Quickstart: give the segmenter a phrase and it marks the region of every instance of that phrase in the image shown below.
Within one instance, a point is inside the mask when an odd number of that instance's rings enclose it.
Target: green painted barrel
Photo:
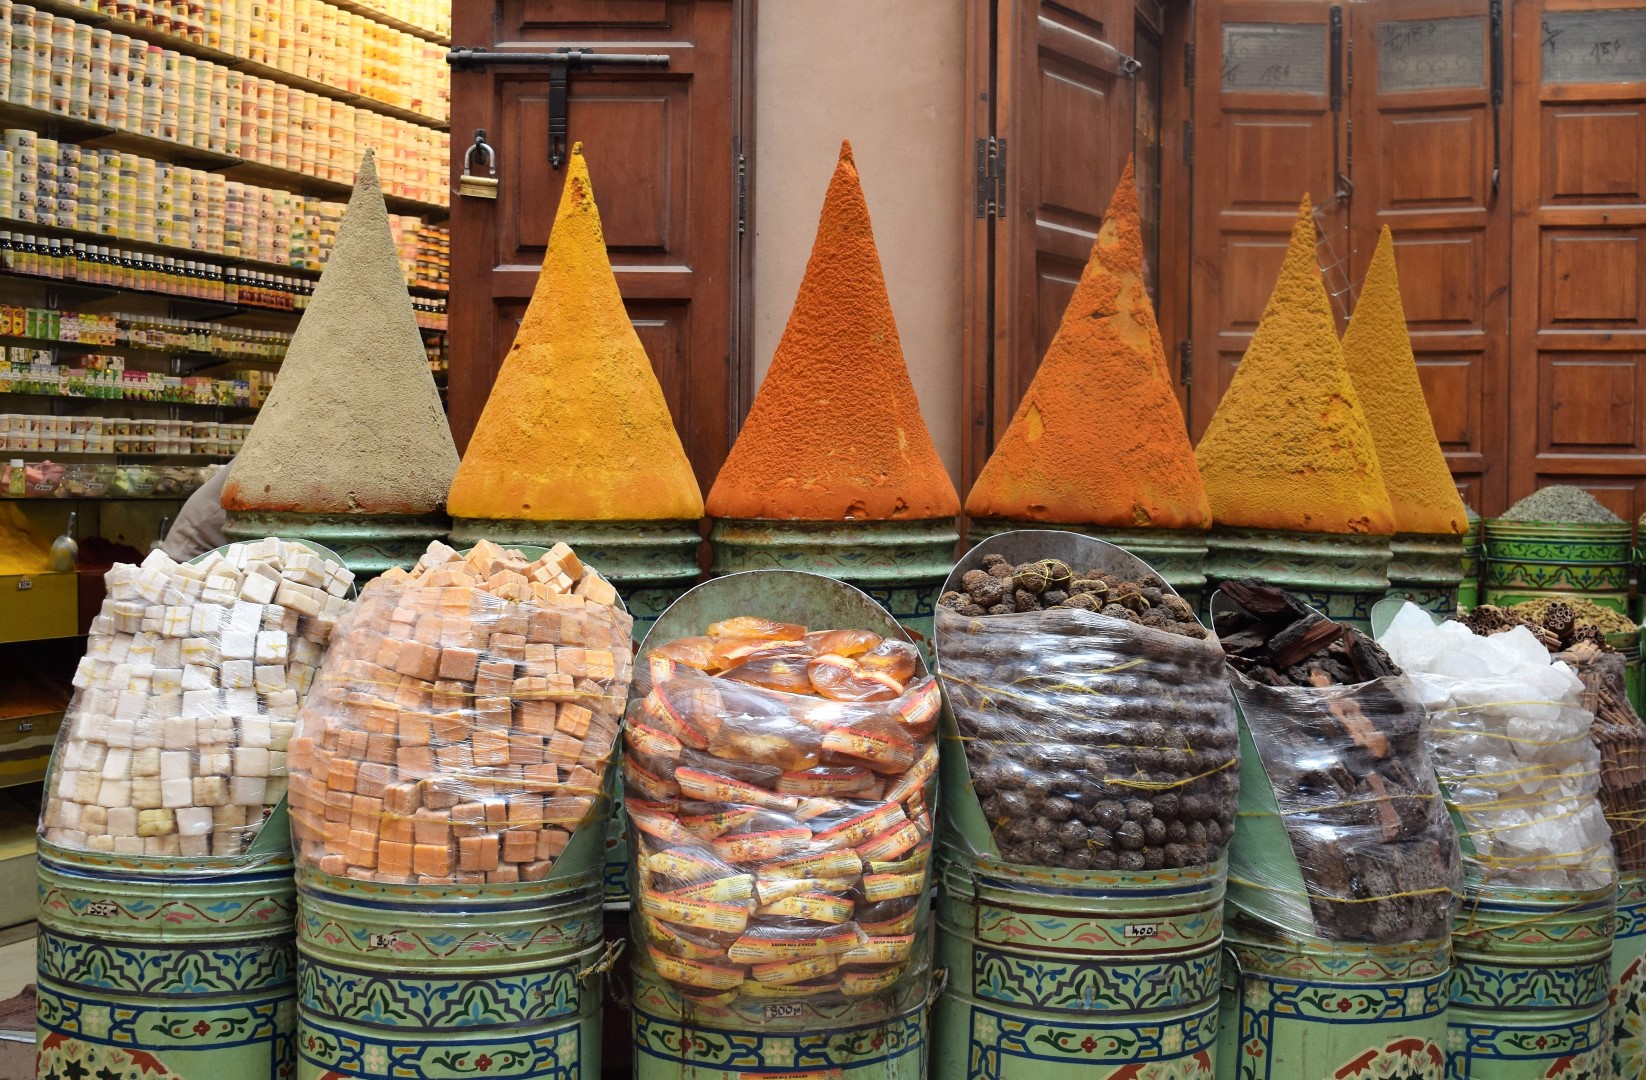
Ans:
[[[1482,567],[1481,528],[1479,519],[1471,518],[1463,538],[1464,548],[1462,576],[1458,589],[1458,607],[1467,611],[1478,605],[1480,601]]]
[[[1614,1080],[1646,1076],[1646,872],[1620,874],[1614,930],[1610,1003],[1610,1029]]]
[[[1254,577],[1286,589],[1334,621],[1347,622],[1369,633],[1371,608],[1389,593],[1390,538],[1352,534],[1311,533],[1218,527],[1209,533],[1206,573],[1209,584]]]
[[[253,541],[267,537],[308,541],[324,545],[354,574],[357,587],[395,566],[408,567],[415,563],[433,540],[445,541],[449,522],[443,514],[418,516],[323,514],[288,512],[237,511],[227,515],[223,533],[231,543]]]
[[[1137,1077],[1208,1080],[1213,1076],[1225,865],[1142,872],[1096,872],[1020,866],[970,854],[946,844],[939,862],[938,963],[947,970],[947,984],[934,1011],[935,1076],[957,1080],[1077,1080]]]
[[[936,603],[953,562],[959,537],[954,519],[828,522],[720,519],[714,522],[709,538],[714,550],[712,573],[717,577],[743,571],[781,569],[807,572],[847,582],[874,599],[914,635],[928,659]]]
[[[602,940],[601,872],[604,832],[597,824],[580,830],[544,881],[513,884],[392,885],[330,876],[298,869],[298,1080],[440,1080],[489,1076],[536,1080],[600,1076],[602,978],[613,956]]]
[[[1643,677],[1642,654],[1642,635],[1645,631],[1639,629],[1605,635],[1606,645],[1623,655],[1625,692],[1630,704],[1638,714],[1646,715],[1646,710],[1643,706],[1643,692],[1646,688],[1646,681]]]
[[[1391,559],[1388,570],[1389,586],[1388,595],[1408,600],[1441,617],[1451,617],[1458,612],[1461,585],[1464,579],[1465,538],[1457,535],[1431,535],[1401,534],[1390,538]]]
[[[734,990],[729,1001],[687,998],[637,964],[631,998],[636,1080],[726,1080],[767,1077],[777,1080],[923,1080],[927,1075],[927,1017],[930,989],[929,971],[869,997],[843,998],[839,995],[756,998]]]
[[[1223,961],[1217,1076],[1246,1080],[1366,1080],[1405,1077],[1439,1080],[1444,1073],[1450,963],[1446,941],[1362,945],[1278,931],[1231,910]],[[1495,1080],[1494,1074],[1481,1073],[1478,1080]]]
[[[1574,594],[1627,613],[1632,552],[1629,524],[1586,524],[1510,521],[1487,518],[1483,523],[1485,567],[1484,602],[1501,606],[1549,596],[1566,597]]]
[[[290,852],[238,857],[187,858],[124,856],[62,849],[42,841],[38,847],[38,1043],[41,1077],[165,1077],[183,1080],[274,1080],[290,1076],[293,1065],[295,962],[293,939],[293,880]]]
[[[1154,529],[1110,529],[1094,526],[998,519],[974,518],[969,521],[968,546],[974,546],[990,536],[1009,531],[1050,529],[1093,537],[1123,548],[1150,565],[1172,588],[1198,611],[1203,600],[1206,582],[1207,532]]]
[[[1516,1080],[1551,1077],[1604,1077],[1609,1075],[1611,1048],[1608,1026],[1617,889],[1578,893],[1498,888],[1489,901],[1471,893],[1464,902],[1453,929],[1454,967],[1448,1023],[1448,1076]]]

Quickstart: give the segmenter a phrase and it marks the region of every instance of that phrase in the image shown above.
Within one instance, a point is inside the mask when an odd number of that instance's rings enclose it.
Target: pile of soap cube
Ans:
[[[41,824],[44,840],[63,847],[144,856],[236,855],[242,852],[286,791],[286,747],[337,620],[349,610],[353,572],[301,544],[272,538],[234,545],[181,565],[156,549],[140,565],[117,564],[106,575],[107,598],[89,630],[88,649],[72,679],[75,689],[53,759]]]

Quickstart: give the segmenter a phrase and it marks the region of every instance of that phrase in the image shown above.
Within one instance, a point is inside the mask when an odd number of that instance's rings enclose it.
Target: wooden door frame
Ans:
[[[734,25],[732,70],[733,110],[739,130],[734,134],[732,152],[741,155],[742,232],[730,239],[738,258],[729,270],[736,278],[731,289],[730,339],[727,344],[728,428],[726,450],[735,440],[754,395],[753,314],[756,130],[756,50],[759,0],[732,0]],[[451,225],[458,224],[487,251],[496,250],[496,215],[468,205],[456,193],[471,132],[487,123],[491,104],[477,95],[456,93],[460,79],[486,80],[485,72],[453,71],[450,175]],[[492,388],[456,375],[468,362],[454,352],[449,356],[448,413],[460,402],[457,412],[462,426],[452,425],[461,452]],[[452,41],[457,44],[495,48],[500,0],[485,4],[478,1],[453,5]],[[459,327],[467,327],[469,319],[492,319],[487,288],[488,304],[452,305],[450,340],[460,340]],[[740,215],[733,214],[733,229]]]

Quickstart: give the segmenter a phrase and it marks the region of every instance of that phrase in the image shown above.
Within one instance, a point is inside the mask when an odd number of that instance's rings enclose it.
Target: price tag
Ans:
[[[771,1003],[763,1006],[764,1018],[768,1020],[796,1019],[805,1016],[805,1007],[798,1003]]]
[[[1159,924],[1129,923],[1124,926],[1124,936],[1128,939],[1149,939],[1157,937],[1159,929]]]
[[[86,916],[102,918],[115,918],[119,912],[118,906],[113,900],[104,899],[90,902],[85,909]]]
[[[17,591],[27,591],[33,589],[33,580],[26,578],[20,578],[17,582],[16,587]]]
[[[375,948],[387,948],[392,947],[399,941],[396,933],[372,933],[369,939],[370,947]]]

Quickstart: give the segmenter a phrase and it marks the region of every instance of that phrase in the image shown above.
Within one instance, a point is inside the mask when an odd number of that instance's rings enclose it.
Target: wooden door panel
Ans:
[[[1354,189],[1350,211],[1353,253],[1350,278],[1357,283],[1364,274],[1383,226],[1391,228],[1408,328],[1435,429],[1454,474],[1480,514],[1501,511],[1506,488],[1509,244],[1509,205],[1502,193],[1502,158],[1493,155],[1494,135],[1506,146],[1508,113],[1493,114],[1490,18],[1479,0],[1383,0],[1349,7],[1348,29],[1357,70],[1370,70],[1376,78],[1355,79],[1349,105],[1358,146],[1350,163]]]
[[[583,143],[613,268],[630,316],[656,372],[701,485],[708,489],[729,447],[742,400],[746,262],[737,221],[738,160],[748,122],[746,51],[752,14],[744,0],[500,0],[494,5],[458,5],[454,36],[459,45],[535,51],[592,44],[606,51],[664,53],[667,67],[609,67],[571,73],[567,113],[570,140]],[[544,68],[495,66],[482,73],[454,74],[454,133],[485,127],[498,151],[500,188],[496,202],[457,198],[454,208],[453,339],[450,414],[460,446],[467,440],[537,279],[565,178],[548,161],[549,81]]]
[[[1520,497],[1548,482],[1583,486],[1630,521],[1639,516],[1646,484],[1646,208],[1646,71],[1639,60],[1646,47],[1646,1],[1608,0],[1603,11],[1581,0],[1516,0],[1513,62],[1515,150],[1513,286],[1516,298],[1513,340],[1514,430],[1511,497]]]
[[[1344,131],[1332,109],[1332,5],[1288,0],[1230,0],[1197,5],[1193,135],[1194,207],[1189,421],[1195,439],[1204,431],[1255,328],[1275,282],[1301,198],[1307,193],[1314,204],[1329,288],[1337,288],[1347,244],[1346,211],[1334,197]]]

